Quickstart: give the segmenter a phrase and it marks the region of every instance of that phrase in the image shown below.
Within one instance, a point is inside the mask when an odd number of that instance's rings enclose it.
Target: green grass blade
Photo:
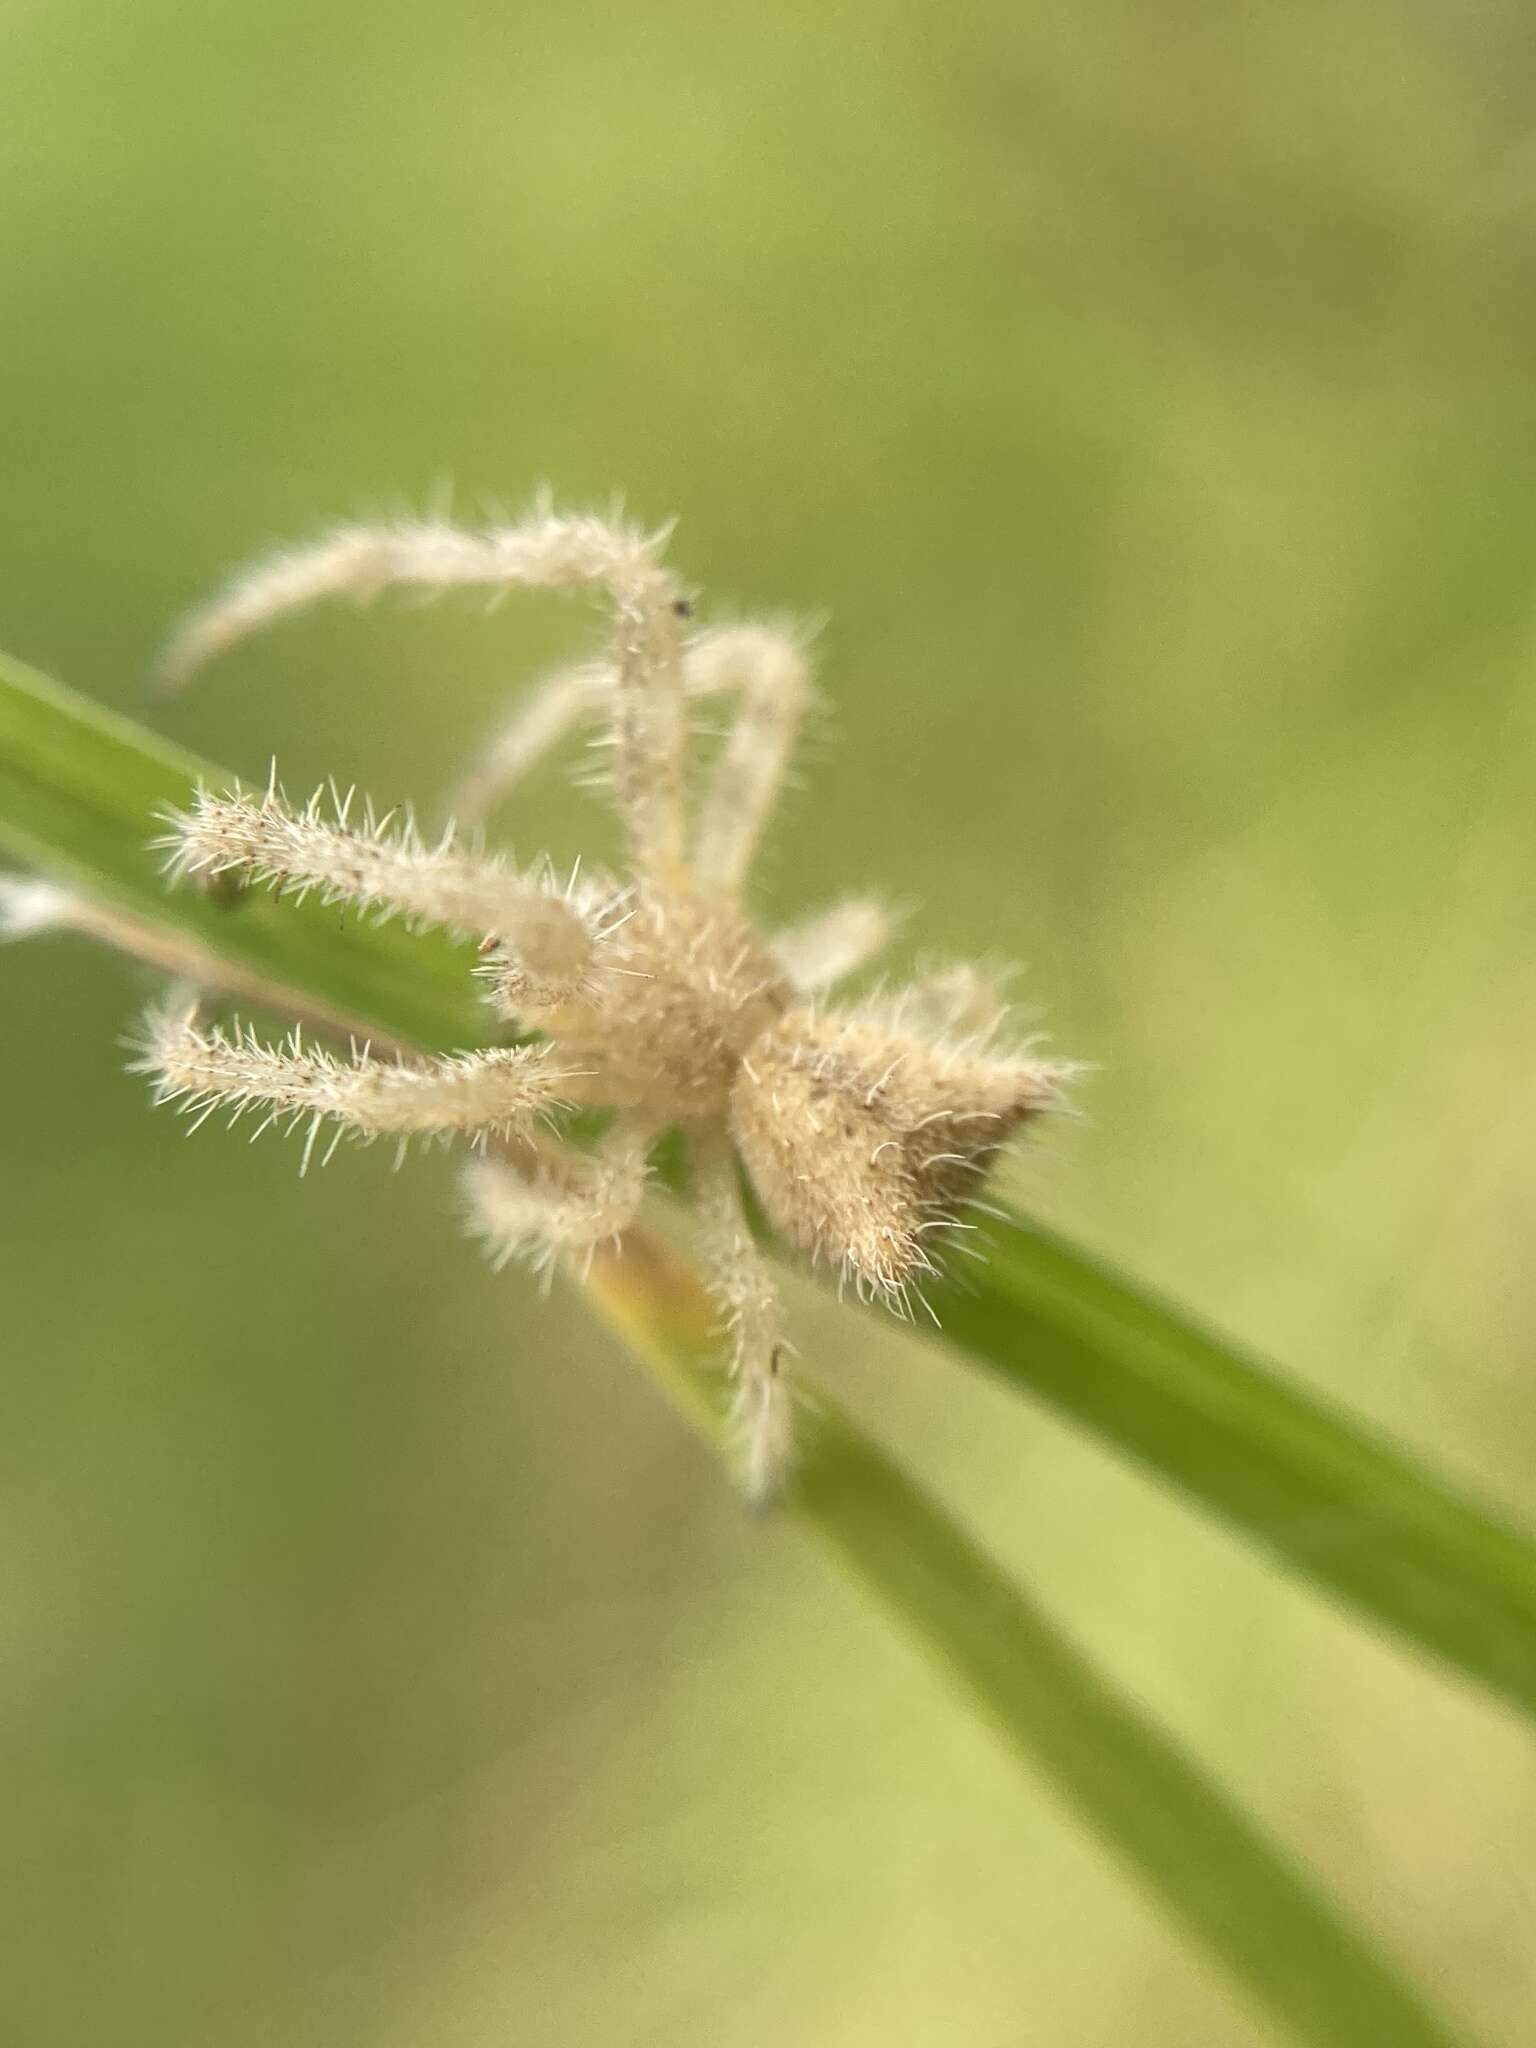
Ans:
[[[1353,1420],[1238,1351],[1175,1308],[1057,1236],[1015,1220],[993,1224],[986,1266],[968,1266],[931,1294],[946,1340],[1015,1387],[1029,1391],[1216,1512],[1274,1556],[1526,1710],[1536,1715],[1536,1545],[1500,1524]]]
[[[991,1261],[934,1294],[948,1341],[1014,1385],[1040,1396],[1264,1545],[1271,1555],[1536,1715],[1536,1549],[1342,1415],[1269,1373],[1073,1246],[1016,1222],[997,1225]],[[484,1041],[486,1013],[471,988],[467,949],[250,892],[225,905],[192,888],[168,892],[147,843],[157,809],[185,802],[198,781],[227,787],[234,779],[15,664],[0,660],[0,846],[150,924],[190,937],[239,974],[381,1034],[436,1049]]]
[[[1011,1746],[1128,1867],[1191,1941],[1222,1967],[1283,2030],[1279,2038],[1326,2048],[1392,2043],[1392,2048],[1444,2048],[1453,2039],[1287,1854],[1269,1840],[1173,1741],[1136,1710],[982,1551],[818,1392],[800,1430],[801,1450],[788,1507],[966,1691]],[[588,1291],[604,1315],[695,1423],[717,1444],[721,1441],[721,1383],[711,1307],[691,1275],[668,1253],[637,1233],[621,1259],[609,1255],[595,1264]]]

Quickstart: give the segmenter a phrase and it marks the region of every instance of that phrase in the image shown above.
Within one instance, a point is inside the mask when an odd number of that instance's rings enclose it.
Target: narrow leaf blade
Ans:
[[[1536,1715],[1536,1546],[1462,1498],[1386,1441],[1292,1382],[1248,1358],[1190,1317],[1072,1244],[1014,1218],[991,1227],[988,1262],[942,1284],[931,1296],[946,1340],[1011,1386],[1037,1396],[1224,1519],[1280,1561],[1519,1706]]]

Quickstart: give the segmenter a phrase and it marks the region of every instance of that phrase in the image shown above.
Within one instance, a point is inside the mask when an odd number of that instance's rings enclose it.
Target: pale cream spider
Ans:
[[[806,662],[792,638],[756,626],[687,634],[690,609],[654,538],[606,521],[540,511],[523,523],[474,533],[433,522],[348,529],[244,572],[184,626],[165,658],[171,684],[255,628],[324,596],[412,588],[605,585],[618,615],[614,658],[554,677],[533,694],[464,792],[467,811],[482,810],[580,719],[603,720],[631,872],[623,883],[590,873],[561,888],[545,866],[522,874],[453,831],[428,845],[408,819],[349,822],[347,803],[290,807],[274,783],[264,795],[207,791],[172,821],[168,866],[178,878],[230,876],[438,924],[481,941],[494,1009],[538,1040],[435,1059],[333,1054],[299,1038],[271,1048],[246,1030],[203,1025],[185,1004],[153,1015],[143,1054],[160,1096],[197,1114],[248,1109],[365,1136],[458,1132],[475,1142],[464,1180],[474,1226],[496,1255],[579,1260],[636,1216],[657,1137],[676,1126],[692,1162],[699,1249],[728,1337],[745,1484],[759,1498],[778,1488],[791,1456],[792,1413],[779,1302],[742,1202],[738,1159],[777,1235],[903,1312],[999,1148],[1023,1122],[1055,1104],[1066,1068],[1024,1050],[994,1050],[1005,1007],[980,973],[961,967],[840,1010],[818,1000],[883,944],[886,922],[875,904],[846,900],[792,931],[760,937],[741,907],[750,860],[780,789],[807,696]],[[740,700],[690,827],[687,787],[689,702],[719,692]],[[588,1152],[555,1141],[548,1113],[565,1104],[603,1105],[615,1115]]]

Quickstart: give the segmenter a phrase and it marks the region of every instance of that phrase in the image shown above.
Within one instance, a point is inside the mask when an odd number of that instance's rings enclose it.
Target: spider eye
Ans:
[[[693,617],[693,607],[689,599],[679,598],[672,602],[672,611],[679,618],[687,619]]]

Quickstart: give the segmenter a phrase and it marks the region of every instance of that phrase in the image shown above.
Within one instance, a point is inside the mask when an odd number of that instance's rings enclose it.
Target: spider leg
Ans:
[[[504,1007],[532,1011],[578,998],[586,982],[601,929],[593,922],[597,904],[579,905],[543,883],[517,874],[498,859],[469,851],[450,832],[434,844],[423,841],[410,818],[377,820],[370,808],[356,827],[348,822],[349,799],[327,811],[322,790],[300,809],[290,806],[274,784],[259,799],[240,792],[199,793],[189,813],[170,813],[169,870],[177,878],[240,874],[301,898],[314,890],[326,899],[436,923],[464,935],[491,936],[499,943],[495,973]]]
[[[881,905],[871,899],[849,898],[774,936],[770,947],[794,988],[803,994],[829,988],[883,948],[890,936],[891,918]]]
[[[892,1006],[903,1025],[933,1039],[984,1046],[995,1036],[1010,1008],[995,979],[969,963],[956,963],[925,974],[898,994]]]
[[[457,817],[475,822],[484,818],[494,805],[578,724],[597,718],[612,707],[617,676],[611,663],[593,662],[557,671],[532,688],[508,721],[483,750],[475,765],[462,777],[452,795],[452,809]]]
[[[617,1236],[633,1219],[645,1192],[648,1149],[656,1134],[651,1123],[620,1117],[592,1153],[528,1138],[498,1147],[495,1156],[476,1159],[466,1167],[463,1183],[473,1230],[482,1238],[498,1270],[517,1254],[530,1254],[538,1267],[549,1272],[557,1259],[588,1257],[604,1239]]]
[[[452,810],[457,817],[477,822],[576,727],[612,712],[618,674],[612,662],[595,661],[560,669],[535,685],[521,698],[507,722],[493,737],[452,793]],[[682,687],[687,700],[741,688],[755,648],[776,637],[757,627],[731,627],[697,635],[682,651]]]
[[[741,1203],[734,1153],[722,1135],[709,1134],[694,1139],[697,1238],[708,1287],[720,1310],[730,1342],[730,1369],[735,1385],[731,1422],[739,1442],[748,1497],[764,1502],[780,1491],[792,1452],[793,1398],[783,1367],[785,1348],[779,1299]]]
[[[226,1106],[235,1122],[251,1108],[267,1111],[259,1129],[286,1118],[291,1126],[308,1125],[305,1166],[322,1127],[333,1122],[338,1138],[350,1132],[365,1139],[457,1133],[478,1137],[515,1134],[569,1098],[575,1074],[560,1068],[547,1045],[488,1050],[425,1061],[377,1058],[364,1047],[347,1060],[305,1041],[298,1026],[281,1046],[266,1045],[249,1027],[198,1026],[195,1009],[180,1005],[150,1012],[134,1070],[153,1076],[157,1102],[174,1102],[199,1122]]]
[[[693,866],[700,883],[708,892],[734,898],[740,892],[761,834],[782,786],[808,697],[807,667],[801,649],[787,635],[760,627],[740,627],[700,637],[689,652],[700,692],[729,690],[739,693],[742,702],[702,801],[694,832]]]
[[[243,572],[186,622],[165,651],[158,669],[163,686],[174,689],[207,661],[264,625],[332,595],[367,597],[393,586],[434,592],[454,588],[565,588],[594,583],[606,586],[615,604],[614,783],[638,868],[645,878],[675,887],[684,874],[686,733],[681,682],[681,594],[677,580],[659,561],[660,540],[598,519],[538,513],[521,524],[472,532],[434,521],[344,528],[312,545],[280,553]]]

